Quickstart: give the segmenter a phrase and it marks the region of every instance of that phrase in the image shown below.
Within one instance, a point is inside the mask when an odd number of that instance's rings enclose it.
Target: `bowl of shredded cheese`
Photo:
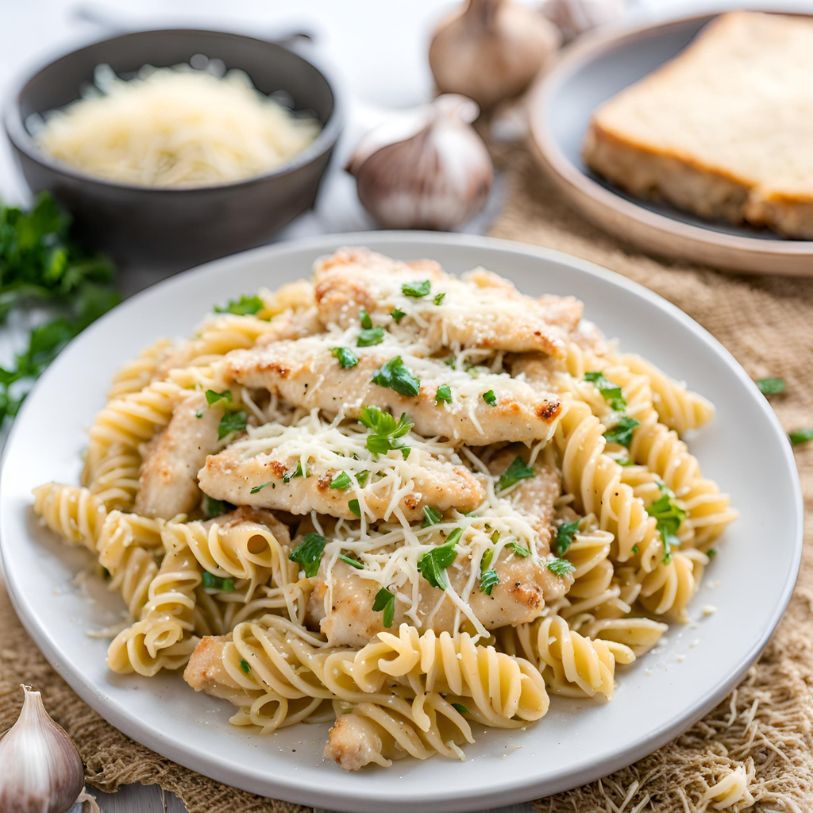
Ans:
[[[183,29],[133,32],[99,41],[54,60],[26,79],[13,95],[5,113],[5,127],[24,178],[34,193],[47,188],[70,210],[90,243],[113,254],[120,261],[178,268],[260,244],[313,204],[341,128],[336,90],[312,59],[285,45],[231,33]]]

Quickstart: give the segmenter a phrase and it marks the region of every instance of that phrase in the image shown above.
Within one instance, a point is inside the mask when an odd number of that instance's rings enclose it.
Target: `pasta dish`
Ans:
[[[623,352],[583,316],[581,302],[572,297],[524,295],[498,275],[480,268],[454,277],[432,261],[400,262],[363,249],[343,249],[317,262],[313,279],[241,296],[215,308],[189,340],[156,342],[115,376],[106,405],[91,425],[81,485],[46,483],[35,490],[34,510],[48,528],[94,555],[102,574],[125,602],[130,619],[109,644],[108,665],[113,672],[151,677],[163,670],[180,670],[191,688],[225,700],[235,708],[230,722],[268,732],[307,721],[332,721],[324,754],[347,770],[436,755],[460,759],[480,727],[521,728],[545,716],[551,694],[610,700],[618,668],[628,666],[657,644],[670,622],[682,622],[719,537],[736,515],[727,497],[702,471],[683,438],[712,419],[713,405],[638,356]]]

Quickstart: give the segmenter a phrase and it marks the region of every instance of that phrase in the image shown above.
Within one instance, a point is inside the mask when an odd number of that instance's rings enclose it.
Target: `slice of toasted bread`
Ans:
[[[784,235],[813,239],[813,20],[800,17],[733,11],[712,21],[678,57],[605,103],[594,113],[584,145],[584,161],[599,174],[636,196],[663,199],[703,217],[769,227]]]

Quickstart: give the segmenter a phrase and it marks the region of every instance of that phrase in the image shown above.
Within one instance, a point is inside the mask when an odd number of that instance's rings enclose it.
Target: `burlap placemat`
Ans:
[[[748,772],[753,799],[761,808],[807,811],[813,807],[813,552],[806,550],[799,583],[784,621],[759,661],[739,687],[707,717],[674,742],[632,766],[595,783],[539,802],[540,811],[583,813],[714,809],[702,799],[707,789],[740,765]],[[813,425],[813,391],[810,368],[813,357],[813,281],[736,277],[683,265],[667,265],[631,251],[589,225],[566,206],[521,150],[501,156],[509,171],[509,201],[494,230],[495,235],[553,247],[601,264],[644,284],[680,306],[720,339],[753,376],[781,375],[787,380],[789,393],[774,402],[785,426]],[[181,797],[191,813],[277,813],[306,810],[295,805],[264,799],[229,788],[179,767],[126,738],[84,705],[49,666],[20,626],[4,592],[0,591],[0,731],[10,725],[19,711],[21,681],[42,689],[47,707],[77,742],[87,767],[87,781],[108,792],[128,783],[157,784]],[[796,451],[805,491],[809,519],[813,495],[813,443]],[[759,597],[757,582],[742,587]],[[759,471],[759,461],[754,461],[755,476],[771,476]],[[765,538],[767,556],[772,540]]]

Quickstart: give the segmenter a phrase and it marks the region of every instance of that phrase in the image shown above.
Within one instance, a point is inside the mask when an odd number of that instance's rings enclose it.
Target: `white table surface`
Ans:
[[[373,227],[356,200],[353,181],[340,170],[343,160],[361,133],[392,109],[403,109],[426,102],[431,96],[431,80],[426,61],[427,42],[433,21],[458,3],[454,0],[300,0],[296,4],[272,3],[267,0],[194,0],[157,0],[86,2],[71,0],[0,0],[0,97],[4,104],[14,80],[51,56],[106,35],[111,29],[89,21],[88,16],[109,19],[109,25],[123,29],[175,25],[188,25],[240,31],[258,36],[297,29],[313,32],[315,53],[344,91],[347,121],[337,160],[315,208],[289,226],[277,239],[282,240],[322,233],[354,231]],[[183,813],[184,807],[177,799],[154,786],[128,786],[115,795],[98,794],[103,813]],[[813,0],[765,0],[761,4],[727,1],[712,3],[701,0],[632,0],[629,13],[630,18],[656,18],[710,8],[741,6],[813,9]],[[0,199],[11,202],[26,202],[28,197],[4,138],[0,136]],[[30,318],[20,314],[0,331],[0,366],[23,347]],[[483,232],[499,207],[499,184],[489,209],[468,229]],[[127,293],[154,282],[146,269],[123,281]],[[531,813],[529,804],[500,809],[499,813]],[[91,14],[80,14],[82,7]]]

